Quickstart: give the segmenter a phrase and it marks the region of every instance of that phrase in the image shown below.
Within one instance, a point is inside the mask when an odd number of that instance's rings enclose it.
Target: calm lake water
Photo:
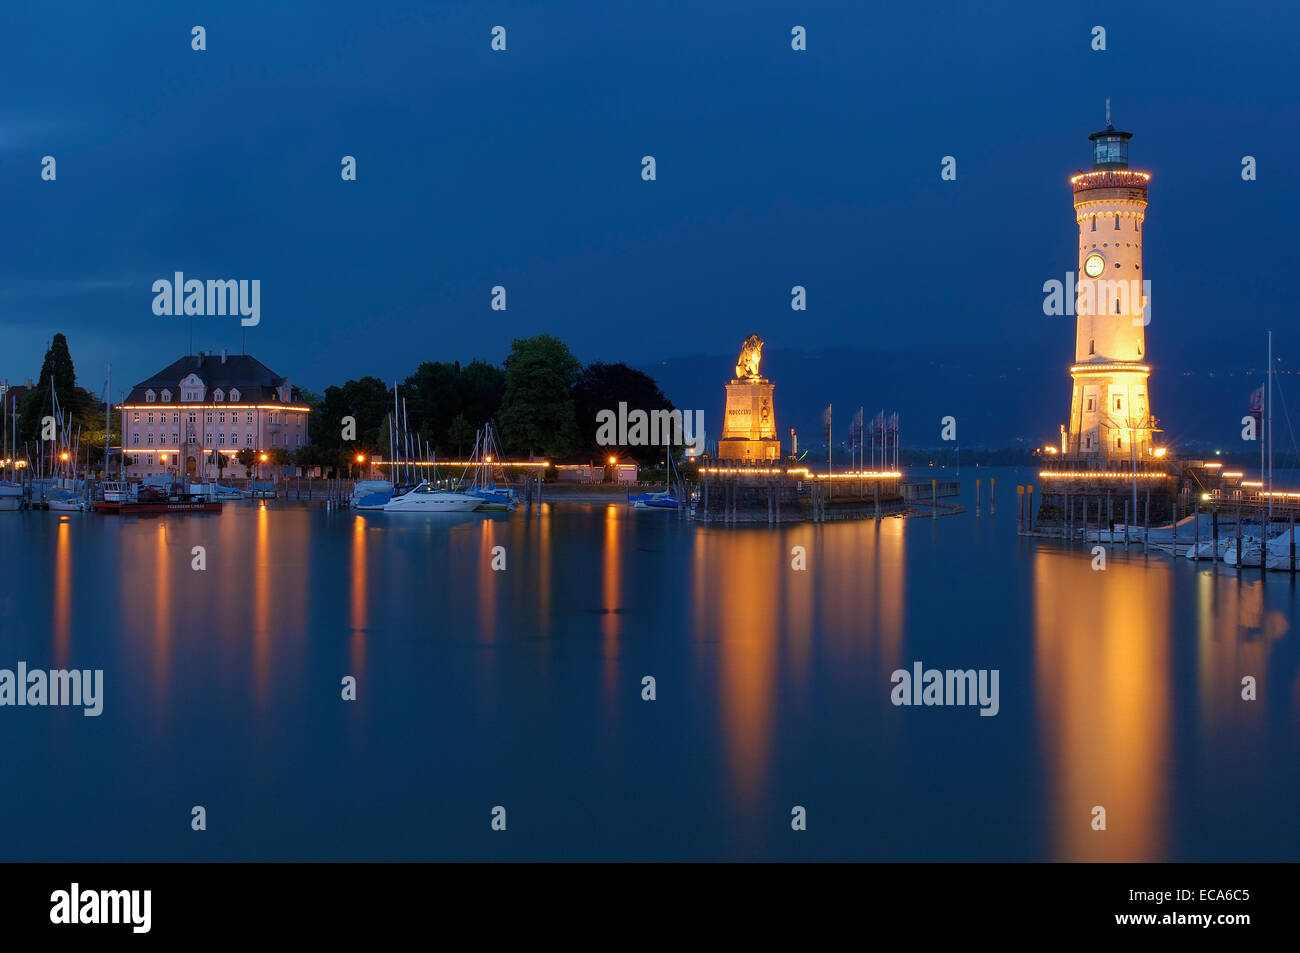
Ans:
[[[77,709],[0,707],[0,858],[9,860],[258,859],[992,859],[1025,860],[1295,859],[1300,852],[1300,650],[1296,647],[1297,589],[1288,576],[1189,563],[1118,546],[1098,573],[1089,551],[1015,536],[1014,489],[1029,473],[963,469],[964,502],[972,505],[974,477],[998,477],[999,512],[940,518],[762,528],[703,528],[665,512],[569,503],[493,516],[404,516],[326,511],[290,501],[229,503],[220,516],[121,518],[88,514],[0,513],[0,667],[104,669],[104,714],[88,719]],[[927,667],[1000,670],[1000,713],[982,718],[975,707],[894,707],[890,674],[919,660]],[[191,806],[206,807],[207,831],[190,830]],[[1240,700],[1244,675],[1258,679],[1258,701]],[[791,547],[806,547],[808,570],[791,570]],[[807,831],[790,830],[793,806],[807,808]],[[1091,830],[1092,806],[1107,808],[1107,831]],[[206,572],[191,570],[192,546],[206,547]],[[507,831],[490,830],[495,805],[507,808]],[[356,702],[340,699],[344,675],[358,681]],[[657,701],[641,700],[644,675],[657,679]],[[507,570],[491,570],[493,547],[505,547]]]

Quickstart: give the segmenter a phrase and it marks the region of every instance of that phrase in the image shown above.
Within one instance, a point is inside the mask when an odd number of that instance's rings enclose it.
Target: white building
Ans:
[[[249,355],[228,356],[223,353],[185,356],[134,387],[121,407],[123,444],[127,476],[135,478],[164,473],[206,480],[247,476],[245,468],[234,459],[240,450],[251,449],[261,456],[277,449],[291,453],[307,443],[309,408],[287,378],[278,375]],[[226,466],[218,468],[217,455],[225,457]]]

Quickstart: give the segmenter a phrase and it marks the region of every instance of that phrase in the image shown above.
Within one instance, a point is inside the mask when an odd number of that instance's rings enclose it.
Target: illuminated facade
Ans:
[[[777,436],[773,400],[774,385],[758,373],[763,342],[757,334],[751,334],[742,347],[735,369],[735,379],[725,385],[727,395],[722,435],[718,445],[718,459],[752,463],[778,460],[780,456],[780,442]]]
[[[1157,424],[1150,411],[1145,327],[1149,319],[1147,286],[1142,268],[1142,241],[1150,174],[1128,169],[1128,142],[1132,134],[1108,128],[1093,135],[1093,169],[1071,177],[1079,236],[1076,337],[1069,426],[1061,429],[1061,453],[1071,461],[1092,471],[1150,463],[1155,455],[1152,436]]]
[[[248,448],[261,454],[278,449],[291,453],[307,443],[309,408],[287,378],[279,376],[251,356],[201,353],[184,357],[134,387],[120,408],[127,477],[140,477],[167,473],[208,480],[224,477],[246,477],[245,468],[234,460],[239,451]],[[225,457],[225,467],[218,468],[217,455]]]

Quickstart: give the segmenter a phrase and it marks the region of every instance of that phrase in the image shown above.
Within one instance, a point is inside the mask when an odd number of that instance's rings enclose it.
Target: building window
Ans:
[[[1120,218],[1119,214],[1115,214],[1115,219],[1114,226],[1115,230],[1119,230],[1121,226],[1120,225]]]
[[[301,433],[296,436],[296,446],[301,448],[303,439]]]
[[[1095,398],[1089,397],[1086,402],[1086,410],[1092,413],[1095,409]]]
[[[1116,437],[1116,449],[1122,449],[1122,437]]]
[[[1116,396],[1115,401],[1115,410],[1118,411],[1122,410],[1122,398]]]
[[[196,412],[192,411],[188,413],[188,423],[192,425],[196,423],[197,419]]]
[[[1095,339],[1090,339],[1089,346],[1089,355],[1095,355]]]
[[[161,396],[164,403],[167,403],[171,401],[171,394],[170,390],[164,389]]]
[[[253,435],[251,432],[246,434],[246,446],[251,447],[253,446]]]
[[[1096,216],[1094,215],[1092,217],[1091,228],[1092,232],[1097,230],[1096,225]]]
[[[172,417],[172,421],[171,421],[174,425],[179,423],[179,412],[173,412]]]
[[[213,424],[213,414],[210,410],[205,415],[207,424]]]
[[[154,441],[154,436],[152,432],[151,432],[146,435],[146,444],[152,446]]]
[[[196,436],[191,432],[188,437],[188,443],[193,446],[196,442]]]
[[[151,412],[147,414],[147,423],[151,425],[154,423],[154,414]]]
[[[218,443],[221,447],[225,445],[225,434],[221,432],[218,436]]]
[[[155,402],[155,392],[151,389],[146,391],[145,397],[147,402]]]
[[[225,421],[225,413],[221,411],[218,415],[218,423],[224,425]]]
[[[212,445],[213,441],[213,434],[208,432],[205,436],[205,443],[210,446]]]
[[[173,432],[171,437],[171,441],[173,445],[179,446],[179,433]]]
[[[246,423],[251,425],[254,421],[254,416],[252,412],[248,412],[246,415]]]
[[[138,424],[140,421],[140,412],[133,412],[133,421],[131,422]]]
[[[140,436],[138,432],[132,432],[132,446],[139,446],[139,437]]]
[[[232,389],[229,395],[230,401],[234,402],[238,402],[240,398],[240,392],[236,389]]]

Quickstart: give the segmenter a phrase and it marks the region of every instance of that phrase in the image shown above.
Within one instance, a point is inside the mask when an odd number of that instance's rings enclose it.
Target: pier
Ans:
[[[851,471],[835,474],[817,474],[805,467],[737,465],[701,467],[699,497],[695,509],[695,518],[707,523],[758,523],[774,525],[786,522],[824,522],[828,520],[879,518],[902,513],[906,506],[901,489],[902,474],[894,471]]]

